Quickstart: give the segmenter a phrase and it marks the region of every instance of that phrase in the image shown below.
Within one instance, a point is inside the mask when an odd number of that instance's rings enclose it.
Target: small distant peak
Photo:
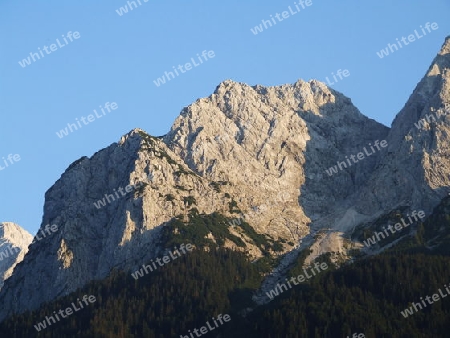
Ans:
[[[16,224],[12,222],[0,222],[0,238],[4,235],[5,231],[5,230],[18,228],[20,227]]]
[[[32,236],[24,229],[17,224],[13,222],[0,222],[0,239],[5,239],[10,240],[15,242],[19,238],[22,236],[26,236],[27,238],[31,238]]]

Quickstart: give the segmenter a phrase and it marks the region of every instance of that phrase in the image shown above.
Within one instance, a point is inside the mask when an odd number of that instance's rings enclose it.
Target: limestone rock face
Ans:
[[[200,214],[219,213],[230,216],[230,198],[226,197],[227,183],[218,190],[216,184],[190,170],[183,160],[170,150],[162,140],[148,135],[140,129],[135,129],[107,148],[96,153],[90,158],[84,157],[74,162],[54,185],[47,191],[41,231],[46,223],[57,225],[58,231],[32,244],[28,254],[18,270],[0,294],[0,303],[6,305],[1,308],[0,318],[16,312],[37,308],[41,303],[69,293],[84,285],[91,280],[105,278],[113,267],[125,270],[135,268],[162,253],[163,249],[159,234],[163,225],[177,217],[187,219],[188,213],[195,207]],[[248,250],[253,257],[261,255],[260,250],[249,243]]]
[[[359,211],[366,214],[372,213],[376,209],[385,211],[392,210],[394,206],[405,205],[431,212],[432,208],[449,192],[450,180],[450,149],[449,145],[450,137],[450,37],[448,37],[441,50],[433,61],[424,78],[420,81],[404,107],[394,120],[388,138],[389,146],[387,156],[383,157],[376,171],[372,172],[372,178],[369,183],[358,195],[357,200],[362,201],[358,205]]]
[[[346,250],[339,249],[347,244],[342,235],[352,233],[358,225],[368,224],[398,209],[410,210],[424,210],[427,216],[431,213],[433,209],[450,191],[450,38],[448,36],[440,51],[432,63],[423,79],[419,82],[406,104],[393,121],[392,126],[387,137],[388,147],[377,161],[375,169],[370,172],[369,179],[347,198],[343,204],[333,203],[328,217],[323,217],[313,224],[313,229],[332,229],[318,239],[322,244],[313,246],[313,254],[306,260],[306,264],[322,253],[330,250],[330,243],[333,243],[331,251],[345,254]],[[360,248],[362,243],[351,243],[352,248]]]
[[[14,269],[23,259],[28,250],[28,247],[32,241],[33,237],[27,231],[16,224],[11,222],[0,223],[0,289],[2,288],[4,281],[12,275]]]
[[[230,195],[247,221],[259,232],[296,243],[309,232],[310,221],[327,212],[328,204],[341,201],[367,179],[375,163],[376,155],[362,165],[350,168],[348,173],[325,179],[325,169],[349,152],[357,151],[371,140],[386,136],[389,129],[363,116],[346,97],[317,81],[303,82],[277,87],[254,87],[225,80],[218,86],[214,94],[184,109],[169,133],[163,138],[155,138],[138,129],[131,131],[118,142],[94,154],[91,158],[83,157],[72,164],[61,177],[47,192],[45,198],[43,224],[56,224],[59,230],[50,237],[31,245],[27,257],[0,294],[0,302],[7,305],[0,310],[0,319],[10,314],[36,308],[43,302],[68,293],[92,280],[105,278],[112,268],[131,269],[156,256],[161,250],[158,236],[162,226],[175,217],[185,217],[194,206],[199,213],[209,214],[217,211],[229,217]],[[248,254],[257,257],[261,255],[260,250],[248,243]],[[40,292],[33,292],[43,285],[47,286]],[[134,187],[130,193],[125,190],[130,185]],[[285,252],[292,248],[286,244]]]
[[[345,161],[345,156],[362,150],[368,143],[385,138],[388,133],[388,128],[362,115],[348,98],[316,80],[308,82],[300,81],[294,84],[274,87],[251,86],[230,81],[222,82],[210,97],[198,101],[183,110],[164,140],[175,153],[182,157],[193,171],[212,180],[224,180],[232,182],[232,195],[238,196],[239,205],[246,218],[260,232],[297,241],[308,233],[311,222],[328,213],[329,206],[343,201],[360,187],[369,177],[380,154],[376,154],[358,165],[353,166],[347,171],[329,177],[325,170],[339,161]]]
[[[388,213],[400,205],[429,211],[449,190],[449,106],[450,80],[449,66],[450,39],[449,38],[390,129],[362,115],[346,96],[315,80],[273,87],[252,86],[227,80],[220,84],[211,96],[198,100],[183,110],[168,133],[162,137],[153,137],[138,129],[131,131],[115,143],[88,158],[84,157],[74,162],[46,193],[42,226],[55,223],[59,231],[31,245],[22,263],[18,265],[0,293],[0,320],[12,314],[36,308],[44,302],[69,293],[95,279],[104,279],[113,268],[133,269],[163,252],[161,229],[174,218],[187,219],[191,211],[206,214],[217,212],[229,217],[231,201],[242,212],[242,216],[257,232],[295,243],[294,249],[286,243],[283,249],[285,255],[280,265],[262,286],[262,294],[281,278],[301,249],[311,248],[313,252],[306,260],[307,264],[318,255],[331,251],[345,260],[349,248],[358,247],[359,243],[349,243],[348,236],[359,225]],[[374,152],[357,162],[348,159],[384,139],[388,147]],[[248,241],[246,250],[251,257],[259,257],[262,252]],[[414,125],[431,113],[436,113],[435,121],[426,122],[418,128]]]

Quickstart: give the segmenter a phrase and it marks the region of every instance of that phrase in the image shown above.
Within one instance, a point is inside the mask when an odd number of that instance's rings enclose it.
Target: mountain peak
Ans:
[[[0,289],[2,288],[4,280],[10,277],[15,266],[22,261],[33,238],[34,237],[24,229],[12,222],[0,222]]]
[[[448,36],[447,36],[443,45],[439,53],[439,55],[445,55],[450,53],[450,35]]]
[[[431,113],[439,110],[446,106],[450,103],[450,97],[448,93],[448,88],[450,81],[450,35],[446,39],[441,49],[436,56],[427,71],[425,75],[417,85],[404,107],[399,113],[393,121],[392,126],[399,142],[411,129],[414,130],[414,124]]]
[[[29,237],[31,243],[32,236],[25,230],[18,225],[12,222],[0,222],[0,238],[6,239],[7,240],[14,241],[24,237]]]
[[[450,68],[450,36],[448,36],[445,41],[437,55],[433,61],[427,73],[427,77],[438,75],[444,75],[444,69],[446,69]]]
[[[229,79],[222,81],[216,88],[213,94],[219,94],[234,87],[244,86],[248,86],[247,84],[239,82],[234,81],[230,79]]]
[[[138,128],[135,128],[129,132],[121,137],[120,141],[118,143],[119,145],[123,145],[128,139],[138,139],[140,140],[142,136],[142,134],[149,135],[147,132],[142,129]]]
[[[145,134],[151,136],[146,131],[140,128],[135,128],[129,132],[122,137],[132,137],[136,135],[140,135]]]

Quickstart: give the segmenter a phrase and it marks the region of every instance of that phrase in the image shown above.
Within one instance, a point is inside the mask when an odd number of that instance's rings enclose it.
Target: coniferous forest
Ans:
[[[444,201],[424,223],[419,225],[417,234],[382,254],[361,259],[354,263],[325,271],[306,283],[294,287],[263,306],[257,307],[252,303],[251,296],[261,283],[267,270],[267,264],[251,263],[245,253],[228,250],[206,243],[207,250],[196,250],[135,281],[129,272],[113,271],[107,279],[94,282],[72,294],[45,305],[38,310],[9,318],[0,325],[0,337],[178,337],[204,325],[210,319],[220,314],[230,314],[231,321],[204,335],[212,337],[253,337],[283,338],[288,337],[346,337],[356,333],[364,333],[366,337],[446,337],[450,329],[450,301],[444,298],[406,318],[399,313],[421,298],[433,294],[450,282],[450,258],[447,253],[445,242],[450,223],[448,215],[448,201]],[[65,308],[76,298],[86,295],[95,295],[97,301],[83,310],[37,333],[34,325],[56,310]],[[444,229],[441,245],[435,245],[433,250],[428,249],[427,244],[433,228]],[[183,240],[192,240],[193,232],[185,232],[190,238],[171,238],[172,244]],[[301,254],[293,271],[299,271],[305,257]],[[320,258],[331,264],[327,255]]]

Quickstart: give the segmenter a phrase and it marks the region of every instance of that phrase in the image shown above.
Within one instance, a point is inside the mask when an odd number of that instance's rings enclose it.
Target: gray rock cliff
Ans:
[[[376,159],[376,166],[369,174],[367,181],[345,199],[344,203],[332,203],[329,216],[321,219],[311,226],[316,229],[330,229],[330,231],[323,233],[312,247],[314,253],[306,260],[307,264],[314,258],[325,252],[340,252],[345,256],[347,249],[362,248],[361,243],[349,243],[346,239],[358,226],[371,223],[381,217],[401,208],[407,211],[412,210],[423,210],[428,216],[434,207],[450,192],[450,87],[450,37],[448,37],[423,78],[418,84],[403,108],[395,118],[387,136],[388,146],[381,157]]]

